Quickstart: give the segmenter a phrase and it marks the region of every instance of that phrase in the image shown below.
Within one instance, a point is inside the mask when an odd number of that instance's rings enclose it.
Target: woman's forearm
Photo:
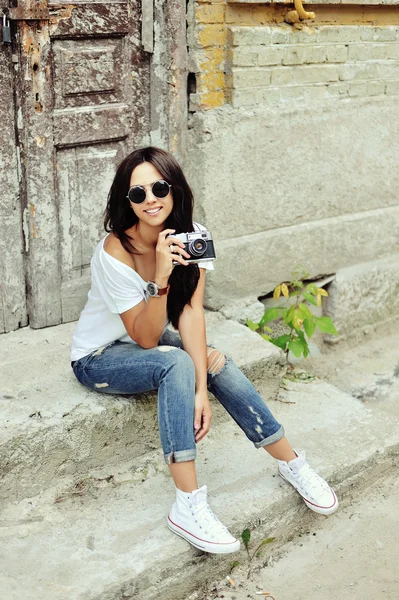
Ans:
[[[205,319],[203,309],[199,307],[193,308],[187,304],[179,320],[179,331],[182,341],[184,349],[191,357],[195,366],[196,382],[196,392],[200,391],[207,390],[207,367],[206,330]]]
[[[145,307],[137,316],[134,321],[132,334],[131,337],[144,348],[152,348],[158,345],[159,340],[164,330],[167,318],[167,312],[166,308],[167,304],[167,295],[159,297],[150,297]]]
[[[164,330],[167,319],[167,294],[159,297],[149,297],[145,307],[135,319],[133,327],[133,339],[139,343],[143,348],[152,348],[158,345],[159,340]],[[154,281],[161,288],[168,286],[168,277],[161,277],[156,273]]]

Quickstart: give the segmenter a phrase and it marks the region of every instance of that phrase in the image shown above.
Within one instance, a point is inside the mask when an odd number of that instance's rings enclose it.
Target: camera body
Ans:
[[[189,263],[196,264],[207,261],[212,261],[216,258],[212,236],[211,232],[207,230],[193,232],[176,234],[169,234],[165,237],[171,236],[177,238],[183,242],[185,251],[190,255],[190,258],[185,258]],[[172,262],[176,265],[179,264],[176,260]]]

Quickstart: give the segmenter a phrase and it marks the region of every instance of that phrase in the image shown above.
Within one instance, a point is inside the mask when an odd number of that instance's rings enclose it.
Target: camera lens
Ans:
[[[207,242],[204,240],[199,238],[189,243],[189,253],[190,253],[195,256],[202,256],[205,252],[207,248]]]

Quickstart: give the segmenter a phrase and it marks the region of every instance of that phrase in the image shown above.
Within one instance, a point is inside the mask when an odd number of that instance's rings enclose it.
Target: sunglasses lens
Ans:
[[[167,182],[163,180],[162,180],[155,182],[152,187],[152,191],[154,195],[158,198],[165,198],[169,193],[169,186]]]
[[[142,188],[138,186],[137,186],[130,188],[128,195],[130,201],[136,204],[139,204],[145,201],[146,195],[145,189]]]

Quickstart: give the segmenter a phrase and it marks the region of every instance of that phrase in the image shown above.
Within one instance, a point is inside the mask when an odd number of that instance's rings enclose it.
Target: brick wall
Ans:
[[[399,0],[385,0],[382,6],[357,6],[316,4],[316,21],[291,25],[284,22],[284,15],[293,5],[247,1],[188,0],[188,36],[190,81],[192,93],[189,98],[188,150],[184,165],[195,196],[195,217],[211,229],[215,242],[218,263],[206,286],[206,305],[217,310],[248,297],[252,300],[271,292],[278,282],[290,279],[293,268],[301,264],[313,277],[334,273],[343,268],[390,257],[399,253],[399,173],[397,166],[399,159],[399,8],[388,4]]]
[[[191,111],[211,109],[230,102],[234,108],[259,104],[276,105],[294,101],[303,102],[331,98],[363,97],[399,94],[399,18],[396,7],[352,7],[350,14],[343,6],[330,16],[331,23],[341,18],[341,25],[319,25],[328,21],[325,4],[316,6],[316,22],[294,26],[284,23],[284,15],[292,6],[247,2],[242,4],[223,0],[189,0],[187,13],[188,23],[189,71],[196,76],[196,90],[190,94],[189,107]],[[377,27],[371,24],[383,23]]]
[[[326,26],[312,29],[306,28],[299,31],[287,25],[271,27],[228,27],[228,54],[226,88],[226,98],[236,108],[260,103],[273,104],[295,101],[310,101],[334,97],[338,98],[399,94],[399,26],[383,27],[357,26]]]
[[[189,0],[188,9],[189,70],[196,74],[196,92],[190,95],[190,110],[215,108],[224,104],[226,100],[226,82],[225,73],[227,45],[227,29],[225,24],[226,4],[224,0],[215,0],[207,2]]]

